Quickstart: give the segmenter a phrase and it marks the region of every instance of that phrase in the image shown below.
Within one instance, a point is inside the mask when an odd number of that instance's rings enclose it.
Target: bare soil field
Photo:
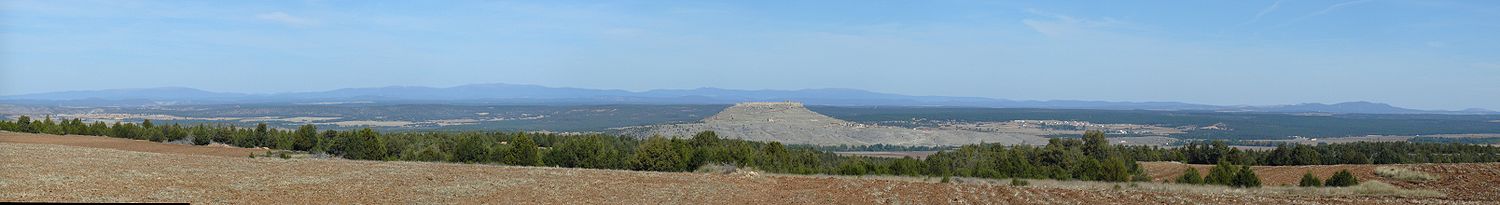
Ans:
[[[148,141],[95,136],[69,135],[62,136],[41,134],[21,133],[0,131],[0,143],[50,144],[112,149],[143,152],[204,155],[232,157],[246,157],[252,154],[265,153],[268,149],[239,148],[224,146],[200,146],[160,143]]]
[[[1485,200],[1489,201],[1500,200],[1500,163],[1465,163],[1461,164],[1410,164],[1388,165],[1322,165],[1300,166],[1253,166],[1252,168],[1262,180],[1264,186],[1296,186],[1304,173],[1309,172],[1325,180],[1336,172],[1347,169],[1362,181],[1380,181],[1408,189],[1422,189],[1433,190],[1444,193],[1448,199],[1471,200]],[[1155,181],[1169,182],[1180,176],[1189,167],[1196,168],[1202,174],[1207,174],[1213,165],[1190,165],[1173,162],[1140,162]],[[1380,177],[1375,174],[1375,168],[1380,166],[1396,167],[1439,175],[1439,179],[1428,181],[1407,181]]]
[[[293,159],[225,157],[208,152],[181,152],[174,149],[155,149],[161,153],[35,143],[0,142],[0,201],[131,202],[174,202],[260,204],[410,204],[414,203],[523,204],[1496,204],[1495,199],[1476,195],[1453,198],[1335,196],[1306,197],[1238,194],[1233,190],[1220,193],[1190,193],[1090,187],[1060,188],[1046,183],[1074,184],[1083,182],[1039,182],[1035,186],[1016,187],[979,180],[954,179],[962,183],[936,183],[936,179],[901,177],[848,177],[767,175],[748,172],[725,174],[645,172],[632,171],[437,163],[360,161],[329,159]],[[1480,189],[1495,179],[1490,175],[1481,175],[1484,179],[1437,181],[1413,186],[1470,187]],[[1445,179],[1466,179],[1441,170],[1454,172],[1477,171],[1470,165],[1438,166],[1422,170],[1442,174]],[[14,133],[0,133],[14,139]],[[71,138],[73,136],[40,136]]]

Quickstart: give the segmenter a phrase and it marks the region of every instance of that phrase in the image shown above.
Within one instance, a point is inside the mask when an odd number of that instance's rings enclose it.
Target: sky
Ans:
[[[443,87],[477,83],[533,84],[546,86],[634,90],[699,88],[766,89],[850,88],[910,95],[968,96],[1023,100],[1171,101],[1223,105],[1259,105],[1369,101],[1422,109],[1500,108],[1500,37],[1500,1],[1387,0],[1289,1],[756,1],[144,1],[0,0],[0,95],[62,91],[176,86],[224,92],[273,93],[403,85]]]

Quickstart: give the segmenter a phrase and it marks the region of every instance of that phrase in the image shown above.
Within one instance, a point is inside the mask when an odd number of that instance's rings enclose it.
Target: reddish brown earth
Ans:
[[[49,144],[112,149],[131,151],[161,153],[204,155],[234,157],[246,157],[252,154],[265,153],[268,149],[239,148],[224,146],[200,146],[158,143],[149,141],[95,136],[67,135],[54,135],[8,132],[0,131],[0,143]]]
[[[415,203],[568,204],[1495,204],[1492,198],[1487,201],[1460,200],[1441,198],[1356,197],[1344,196],[1310,197],[1183,193],[1102,189],[1019,187],[973,183],[958,184],[923,182],[919,179],[902,180],[835,177],[763,175],[745,173],[725,174],[676,173],[438,163],[357,161],[348,160],[251,158],[209,151],[177,151],[185,149],[151,149],[159,152],[125,151],[139,141],[116,141],[127,145],[95,144],[91,147],[15,142],[16,134],[0,132],[0,164],[0,201],[127,202],[174,202],[264,204],[407,204]],[[1424,186],[1483,187],[1475,184],[1442,184],[1438,181]],[[1467,171],[1461,167],[1434,167],[1457,172]],[[241,149],[204,147],[214,149]]]
[[[1340,170],[1348,170],[1361,180],[1376,180],[1409,189],[1426,189],[1435,190],[1447,194],[1447,198],[1469,200],[1500,200],[1500,163],[1464,163],[1460,164],[1411,164],[1389,165],[1322,165],[1300,166],[1251,166],[1265,186],[1296,186],[1305,172],[1310,172],[1324,180]],[[1206,175],[1213,165],[1190,165],[1173,162],[1142,162],[1141,164],[1156,182],[1169,182],[1174,180],[1190,167],[1198,169],[1199,173]],[[1440,176],[1438,180],[1416,182],[1391,179],[1378,176],[1374,173],[1375,168],[1381,166],[1397,167],[1430,173]]]

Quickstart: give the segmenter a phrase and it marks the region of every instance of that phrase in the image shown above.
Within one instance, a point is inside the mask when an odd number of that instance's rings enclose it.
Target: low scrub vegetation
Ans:
[[[1233,148],[1225,141],[1192,141],[1181,147],[1164,150],[1142,149],[1133,150],[1132,154],[1141,155],[1136,158],[1151,161],[1177,161],[1193,164],[1216,164],[1222,160],[1227,160],[1234,164],[1280,166],[1293,165],[1375,164],[1442,163],[1500,162],[1500,147],[1481,145],[1449,143],[1379,142],[1363,142],[1315,145],[1291,144],[1279,143],[1275,149],[1258,151]]]
[[[1347,188],[1354,192],[1363,195],[1407,195],[1430,196],[1437,196],[1441,193],[1436,194],[1416,192],[1413,190],[1407,190],[1379,181],[1369,181]]]
[[[1025,180],[1019,179],[1011,179],[1010,184],[1012,186],[1025,186],[1030,185],[1030,182]]]
[[[39,121],[22,115],[16,121],[0,120],[0,130],[36,133],[94,135],[162,142],[185,140],[198,144],[220,143],[241,147],[264,147],[360,160],[392,160],[589,168],[681,172],[693,171],[711,163],[751,168],[776,173],[850,175],[881,175],[950,177],[1048,179],[1126,182],[1150,180],[1136,161],[1177,161],[1220,164],[1200,180],[1188,176],[1177,181],[1190,184],[1215,184],[1239,187],[1260,187],[1260,180],[1247,165],[1268,164],[1322,164],[1371,161],[1377,163],[1436,162],[1490,162],[1500,160],[1500,148],[1452,144],[1367,143],[1309,146],[1305,145],[1287,146],[1270,151],[1247,151],[1231,148],[1221,141],[1205,143],[1195,142],[1180,148],[1109,145],[1102,132],[1089,131],[1080,139],[1052,139],[1044,146],[986,144],[968,145],[938,152],[924,159],[841,156],[809,146],[789,146],[776,142],[761,142],[718,138],[714,132],[702,132],[686,138],[678,136],[656,136],[645,138],[604,135],[569,135],[517,132],[424,132],[380,133],[368,128],[353,130],[320,130],[314,125],[304,125],[292,130],[273,129],[264,124],[249,127],[198,125],[156,125],[148,119],[139,123],[119,122],[108,124],[101,122],[85,123],[78,119],[54,121],[49,117]],[[1359,184],[1357,179],[1335,175],[1323,184],[1327,186]],[[880,150],[905,149],[899,147],[877,146]]]
[[[1260,178],[1256,174],[1250,166],[1237,166],[1229,164],[1227,161],[1221,161],[1219,164],[1212,168],[1207,176],[1200,178],[1198,176],[1198,171],[1194,168],[1190,168],[1181,176],[1177,179],[1177,183],[1184,184],[1199,184],[1222,185],[1240,188],[1256,188],[1261,186]]]
[[[1323,182],[1317,177],[1310,172],[1306,172],[1302,177],[1299,182],[1299,187],[1319,187],[1323,186]]]
[[[1345,187],[1357,185],[1360,183],[1360,180],[1347,170],[1341,170],[1328,178],[1323,185],[1329,187]]]
[[[434,161],[525,166],[545,166],[678,172],[687,172],[712,164],[751,168],[777,173],[851,175],[953,176],[989,178],[1036,178],[1109,181],[1143,180],[1145,175],[1125,146],[1109,145],[1102,132],[1091,131],[1082,139],[1053,139],[1046,147],[996,145],[990,144],[964,146],[952,151],[943,151],[921,160],[908,157],[899,159],[843,156],[809,147],[785,146],[778,142],[762,142],[718,138],[714,132],[702,132],[688,138],[655,136],[643,139],[625,136],[593,135],[569,135],[517,132],[430,132],[380,133],[368,128],[353,130],[319,130],[313,125],[304,125],[292,130],[273,129],[264,123],[248,129],[232,126],[211,126],[202,124],[186,127],[177,124],[157,125],[147,119],[139,123],[117,122],[112,125],[101,122],[85,124],[79,119],[67,120],[60,124],[50,119],[32,120],[24,116],[14,122],[0,120],[0,129],[35,133],[96,135],[163,142],[190,139],[198,144],[219,143],[242,147],[262,147],[316,154],[325,154],[358,160]],[[281,157],[278,153],[255,157]]]
[[[1375,168],[1375,174],[1378,176],[1394,179],[1410,181],[1424,181],[1435,180],[1439,178],[1438,176],[1424,172],[1416,171],[1398,167],[1382,166]]]

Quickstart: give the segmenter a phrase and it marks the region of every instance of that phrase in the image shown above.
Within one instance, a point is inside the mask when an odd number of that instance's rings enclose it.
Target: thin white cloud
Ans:
[[[1033,9],[1026,9],[1025,11],[1034,15],[1046,17],[1050,19],[1023,19],[1022,23],[1032,29],[1047,36],[1054,37],[1073,35],[1085,33],[1096,32],[1096,30],[1129,30],[1144,31],[1149,29],[1128,22],[1106,17],[1107,18],[1092,19],[1076,17]]]
[[[290,15],[286,13],[282,12],[273,12],[269,13],[264,13],[254,16],[258,19],[281,23],[291,26],[301,27],[316,26],[320,24],[318,21],[314,20]]]
[[[1297,23],[1308,18],[1323,15],[1348,7],[1366,3],[1373,1],[1371,0],[1357,0],[1353,1],[1344,2],[1332,5],[1322,10],[1302,16],[1288,22],[1276,26],[1278,27],[1286,26]]]
[[[1279,0],[1278,0],[1271,5],[1263,9],[1254,16],[1253,18],[1246,22],[1241,24],[1241,25],[1245,25],[1252,24],[1257,22],[1264,16],[1274,11],[1279,8],[1279,5],[1283,2]]]
[[[1357,5],[1369,2],[1373,0],[1355,0],[1357,1],[1352,1],[1335,4],[1329,7],[1319,11],[1312,14],[1312,16],[1321,15],[1349,6]]]

